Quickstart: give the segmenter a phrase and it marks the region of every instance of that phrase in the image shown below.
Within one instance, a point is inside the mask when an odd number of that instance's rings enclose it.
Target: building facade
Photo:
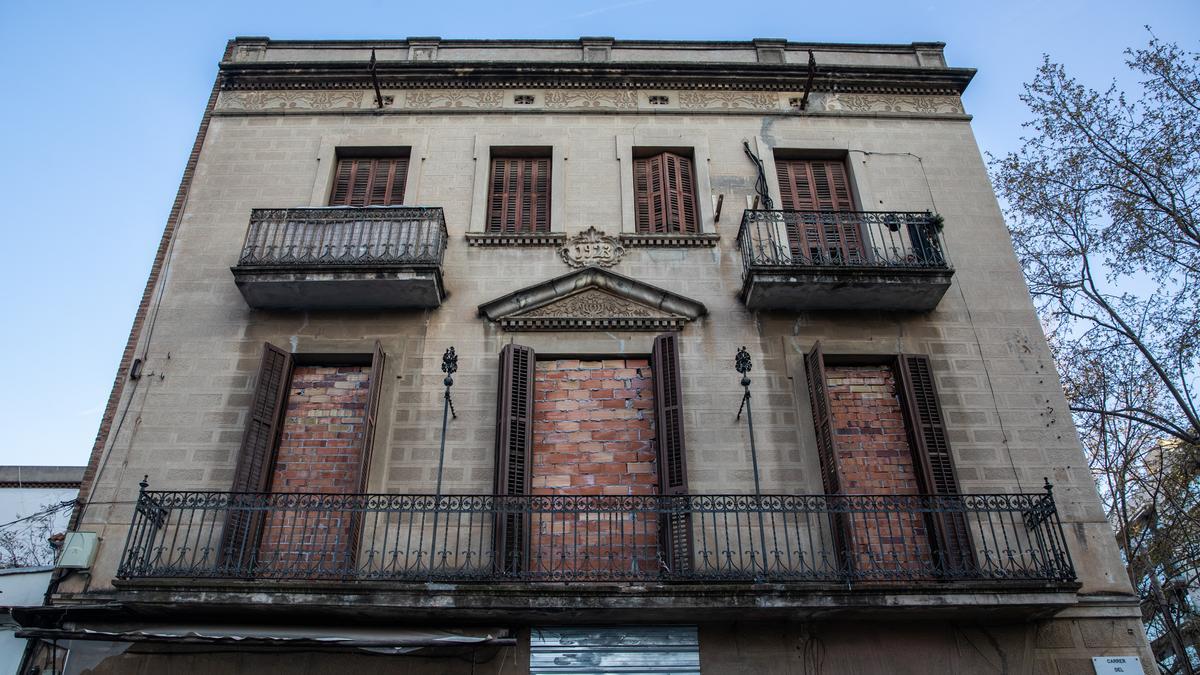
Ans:
[[[238,38],[229,43],[143,298],[90,463],[73,528],[98,534],[93,559],[58,582],[51,607],[18,613],[26,635],[44,640],[46,655],[107,672],[232,672],[254,668],[310,672],[611,672],[618,664],[663,672],[1094,672],[1094,657],[1131,657],[1152,668],[1138,607],[1095,493],[1050,356],[960,98],[975,71],[946,66],[940,42],[899,45],[803,44],[771,39],[737,42],[403,40],[339,42]]]

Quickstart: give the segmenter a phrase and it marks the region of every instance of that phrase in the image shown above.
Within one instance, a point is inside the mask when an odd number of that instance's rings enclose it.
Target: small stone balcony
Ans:
[[[231,268],[236,283],[249,306],[260,309],[295,310],[369,310],[430,308],[440,306],[445,294],[442,277],[443,258],[448,238],[442,208],[417,207],[319,207],[321,208],[253,209],[244,244],[237,265]]]
[[[752,310],[861,310],[922,312],[934,309],[948,288],[954,271],[945,252],[940,231],[941,217],[928,212],[864,212],[773,210],[746,210],[738,236],[744,269],[741,299]]]

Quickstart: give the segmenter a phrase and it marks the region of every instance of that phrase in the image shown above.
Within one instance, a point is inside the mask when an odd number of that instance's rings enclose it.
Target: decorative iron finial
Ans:
[[[1048,494],[1052,493],[1053,487],[1048,478],[1049,477],[1044,477],[1044,489]]]
[[[457,370],[457,364],[458,358],[454,346],[447,349],[442,358],[441,371],[447,374],[444,380],[445,386],[450,387],[453,383],[453,375]]]
[[[747,386],[751,383],[748,374],[752,369],[751,357],[744,346],[738,350],[735,360],[735,369],[744,376],[741,382],[742,386]]]
[[[149,486],[148,479],[148,474],[145,474],[142,481],[139,484],[140,490],[144,492]]]

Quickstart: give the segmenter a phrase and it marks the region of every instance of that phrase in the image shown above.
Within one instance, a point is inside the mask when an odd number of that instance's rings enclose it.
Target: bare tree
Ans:
[[[36,513],[15,520],[0,527],[0,569],[23,567],[40,567],[54,564],[57,551],[50,540],[61,515],[72,505],[73,501],[44,504]]]
[[[1075,420],[1105,506],[1124,555],[1130,580],[1141,596],[1152,643],[1164,671],[1193,673],[1200,669],[1200,654],[1179,658],[1200,647],[1200,622],[1193,608],[1200,578],[1200,406],[1194,393],[1200,364],[1200,95],[1200,55],[1152,37],[1144,49],[1126,50],[1126,64],[1139,80],[1138,91],[1128,95],[1113,84],[1101,92],[1082,85],[1047,56],[1022,97],[1033,115],[1019,151],[989,161],[1032,296],[1046,324]]]

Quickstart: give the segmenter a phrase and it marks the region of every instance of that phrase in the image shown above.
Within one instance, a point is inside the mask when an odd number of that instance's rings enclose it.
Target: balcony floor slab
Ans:
[[[928,269],[825,267],[796,267],[768,268],[752,267],[747,271],[741,293],[743,301],[751,310],[785,310],[800,311],[823,310],[859,310],[920,312],[934,310],[952,283],[953,270],[948,268]]]
[[[438,307],[446,295],[440,273],[436,268],[416,267],[391,268],[369,267],[346,269],[307,269],[252,267],[232,267],[235,282],[248,304],[257,309],[350,310],[370,310]]]

